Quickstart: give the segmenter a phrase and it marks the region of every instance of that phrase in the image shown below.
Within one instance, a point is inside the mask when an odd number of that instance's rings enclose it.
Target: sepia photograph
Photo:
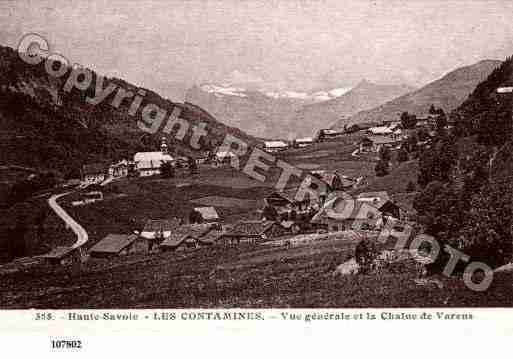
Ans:
[[[407,309],[435,308],[433,319],[473,320],[473,308],[512,308],[513,298],[513,2],[436,0],[390,1],[227,0],[205,1],[124,0],[22,1],[0,1],[0,313],[38,311],[34,320],[50,322],[58,310],[68,322],[154,319],[262,321],[268,319],[260,310],[289,309],[273,318],[294,319],[294,309],[311,309],[310,320],[342,320],[348,318],[341,309],[379,309],[378,320],[427,319]],[[77,342],[53,342],[51,348],[77,347]],[[144,316],[137,310],[160,310]]]

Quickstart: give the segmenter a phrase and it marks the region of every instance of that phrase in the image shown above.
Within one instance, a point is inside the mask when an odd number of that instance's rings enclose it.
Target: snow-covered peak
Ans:
[[[311,93],[307,92],[284,90],[286,91],[277,91],[261,89],[259,92],[269,97],[276,99],[291,99],[315,102],[321,102],[330,100],[337,97],[341,96],[350,90],[352,88],[337,88],[326,91],[319,91]],[[202,91],[214,94],[219,97],[227,96],[248,97],[247,92],[245,88],[228,84],[219,85],[209,84],[204,84],[200,86]]]
[[[238,87],[234,87],[228,86],[230,87],[221,86],[210,84],[205,84],[200,86],[201,90],[205,92],[212,93],[216,95],[223,96],[228,96],[247,97],[247,95],[243,92],[247,91],[243,88]]]

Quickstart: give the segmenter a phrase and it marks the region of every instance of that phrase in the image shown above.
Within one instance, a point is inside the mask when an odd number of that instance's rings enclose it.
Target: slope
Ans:
[[[463,102],[479,83],[485,79],[502,62],[495,60],[484,60],[469,66],[459,68],[447,74],[441,78],[415,91],[392,100],[382,105],[366,111],[362,111],[353,116],[348,119],[344,119],[334,123],[332,128],[342,128],[349,123],[374,122],[378,121],[398,119],[400,114],[405,111],[416,114],[427,113],[431,104],[448,112],[456,108]]]

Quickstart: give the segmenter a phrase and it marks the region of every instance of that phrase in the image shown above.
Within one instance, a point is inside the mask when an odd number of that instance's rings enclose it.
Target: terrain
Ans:
[[[291,139],[299,137],[313,136],[318,129],[327,127],[340,118],[352,115],[362,110],[371,108],[410,91],[414,88],[404,85],[386,85],[376,84],[363,80],[353,88],[343,94],[337,89],[330,91],[322,91],[309,95],[305,93],[269,93],[241,88],[225,88],[213,86],[195,86],[188,91],[186,97],[189,101],[197,104],[213,114],[218,119],[231,126],[235,126],[248,133],[258,137]]]
[[[359,112],[349,118],[343,119],[333,123],[331,128],[342,129],[345,125],[357,123],[377,122],[397,120],[402,112],[407,112],[419,115],[428,113],[430,106],[433,105],[438,108],[442,108],[447,113],[457,108],[472,92],[479,83],[485,80],[492,71],[500,65],[502,61],[492,60],[484,60],[470,66],[462,67],[450,72],[441,78],[435,81],[430,83],[419,89],[394,99],[371,109]]]
[[[100,75],[93,72],[93,78],[89,87],[83,91],[74,88],[68,92],[63,87],[71,71],[69,68],[62,77],[52,77],[46,73],[43,62],[39,65],[30,65],[22,61],[15,50],[7,47],[0,47],[0,164],[8,165],[12,164],[54,171],[65,177],[77,177],[82,164],[94,162],[108,162],[132,157],[136,151],[157,151],[162,134],[158,132],[153,134],[141,131],[136,122],[141,120],[141,110],[132,116],[127,113],[131,102],[125,101],[117,108],[111,105],[115,92],[111,93],[104,101],[96,105],[89,104],[86,100],[86,96],[94,96],[96,81]],[[203,109],[191,103],[175,103],[150,90],[144,89],[145,93],[141,107],[150,103],[156,105],[170,113],[174,107],[180,107],[182,111],[181,117],[193,125],[204,122],[209,135],[202,144],[204,151],[219,143],[228,132],[250,144],[256,144],[257,140],[237,129],[224,125]],[[109,82],[134,94],[139,88],[118,78],[104,78],[104,88]],[[191,147],[171,137],[168,142],[177,153],[191,154]],[[186,135],[185,142],[191,135],[190,130]]]

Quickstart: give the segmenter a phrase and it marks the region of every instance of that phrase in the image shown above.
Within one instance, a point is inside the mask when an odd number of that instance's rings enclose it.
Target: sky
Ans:
[[[177,1],[101,1],[97,0],[71,1],[21,1],[0,1],[0,44],[16,48],[23,34],[35,32],[49,40],[51,51],[60,53],[71,61],[90,67],[103,74],[120,77],[141,86],[152,89],[173,100],[186,88],[194,84],[211,83],[237,85],[275,90],[311,91],[352,86],[363,79],[379,83],[404,83],[419,87],[460,66],[469,65],[484,59],[503,59],[513,53],[513,1],[414,0],[406,1],[297,1],[293,0],[271,1],[232,0],[216,1],[201,0]]]

